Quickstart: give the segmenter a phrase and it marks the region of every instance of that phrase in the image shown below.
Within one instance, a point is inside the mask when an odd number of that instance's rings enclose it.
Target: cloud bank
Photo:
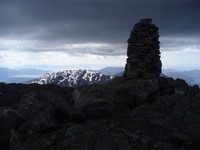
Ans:
[[[0,2],[0,63],[4,56],[1,53],[10,51],[25,52],[30,54],[37,53],[39,55],[46,52],[59,52],[63,54],[65,53],[70,56],[92,55],[105,56],[125,56],[127,47],[126,42],[133,25],[138,22],[141,18],[153,18],[153,22],[158,26],[160,30],[161,52],[168,51],[183,51],[189,48],[193,48],[197,51],[200,51],[199,37],[200,33],[199,27],[200,27],[200,0],[115,0],[34,0],[19,0],[11,1],[9,0]]]
[[[139,18],[152,17],[160,29],[160,35],[163,37],[171,37],[175,38],[194,37],[200,35],[199,25],[200,26],[200,0],[150,0],[110,0],[104,1],[96,0],[98,1],[86,0],[83,1],[79,0],[33,0],[18,0],[14,1],[0,1],[0,30],[1,28],[0,37],[1,41],[0,46],[6,49],[2,41],[10,43],[14,47],[7,47],[19,49],[36,52],[39,51],[50,51],[48,50],[60,51],[65,50],[71,52],[73,49],[67,49],[64,45],[71,44],[93,43],[106,45],[106,44],[114,46],[112,48],[120,49],[119,44],[125,43],[128,38],[130,30],[135,23],[139,21]],[[114,53],[111,47],[110,53],[107,46],[103,46],[101,53],[99,50],[98,54]],[[89,49],[88,53],[97,53],[95,49]],[[79,49],[74,49],[79,53],[86,53],[84,48],[83,52]],[[178,42],[177,46],[183,44]],[[121,53],[119,52],[116,51],[116,55]],[[160,42],[167,42],[164,40]]]

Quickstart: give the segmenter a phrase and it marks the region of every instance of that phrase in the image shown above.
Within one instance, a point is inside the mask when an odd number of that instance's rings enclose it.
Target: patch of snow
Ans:
[[[104,75],[103,74],[91,71],[85,70],[79,69],[81,70],[68,70],[60,71],[56,73],[49,73],[45,74],[37,79],[31,82],[31,83],[46,84],[51,84],[51,83],[64,86],[71,86],[69,87],[75,86],[79,86],[78,83],[82,82],[84,82],[80,84],[87,84],[100,83],[104,83],[114,78],[114,76]],[[64,85],[67,84],[69,85]]]

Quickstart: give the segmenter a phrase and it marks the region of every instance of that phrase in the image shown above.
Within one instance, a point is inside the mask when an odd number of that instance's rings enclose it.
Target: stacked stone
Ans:
[[[162,66],[160,58],[160,53],[159,49],[160,49],[158,38],[159,40],[158,27],[155,26],[157,25],[152,24],[152,19],[141,19],[139,23],[135,24],[131,32],[130,37],[127,42],[128,42],[128,46],[127,55],[128,56],[127,60],[127,64],[126,64],[124,76],[130,78],[142,78],[146,79],[159,77],[159,76],[161,72],[161,66]]]

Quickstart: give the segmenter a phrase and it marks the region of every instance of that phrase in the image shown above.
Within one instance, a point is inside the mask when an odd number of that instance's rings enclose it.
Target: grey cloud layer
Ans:
[[[115,43],[124,44],[128,38],[131,28],[140,18],[151,17],[154,19],[154,23],[158,25],[160,29],[160,35],[174,38],[181,37],[188,37],[186,36],[195,37],[200,35],[200,1],[198,0],[100,0],[57,0],[23,0],[9,1],[0,1],[0,30],[1,28],[0,37],[2,39],[34,40],[41,44],[35,45],[36,49],[30,46],[29,50],[36,51],[45,50],[41,48],[49,45],[62,45],[68,43],[105,43],[113,45],[113,49],[115,49]],[[104,55],[107,54],[112,54],[114,50],[109,50],[106,48],[97,52],[93,49],[87,50],[88,53],[96,53]],[[77,52],[82,52],[81,50],[77,50]],[[167,40],[162,42],[167,43]],[[55,47],[55,50],[60,50]]]

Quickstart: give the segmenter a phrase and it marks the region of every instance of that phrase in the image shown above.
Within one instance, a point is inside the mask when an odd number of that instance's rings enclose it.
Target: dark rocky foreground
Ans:
[[[168,78],[159,77],[154,79],[134,79],[118,78],[107,84],[103,85],[94,85],[75,88],[64,88],[54,85],[40,85],[34,84],[30,85],[14,84],[0,84],[0,150],[8,150],[6,149],[14,150],[200,150],[200,94],[198,86],[189,87],[184,81],[179,79],[175,80]]]

